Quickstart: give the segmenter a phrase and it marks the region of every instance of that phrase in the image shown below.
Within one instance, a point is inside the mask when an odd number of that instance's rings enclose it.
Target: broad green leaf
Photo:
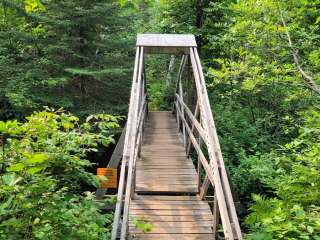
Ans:
[[[25,9],[27,13],[31,12],[44,11],[45,9],[44,5],[42,4],[40,0],[25,0]]]
[[[6,128],[6,126],[5,122],[1,121],[0,122],[0,132],[3,132]]]
[[[27,163],[33,164],[36,163],[41,163],[48,159],[48,156],[47,155],[42,153],[40,153],[32,155],[28,160],[27,158]]]
[[[31,175],[39,172],[46,168],[46,166],[34,166],[36,167],[32,167],[27,170],[28,173],[31,174]]]
[[[21,163],[16,163],[18,164],[11,165],[8,169],[8,171],[17,172],[18,172],[24,169],[25,168],[25,164]]]

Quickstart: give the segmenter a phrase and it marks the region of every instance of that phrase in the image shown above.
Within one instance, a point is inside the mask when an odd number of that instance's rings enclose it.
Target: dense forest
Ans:
[[[127,115],[134,60],[136,34],[141,32],[156,33],[189,33],[195,35],[204,68],[208,92],[224,158],[235,194],[240,222],[245,239],[257,240],[286,239],[320,239],[320,0],[137,0],[133,1],[117,0],[1,0],[0,5],[0,234],[0,239],[109,239],[113,213],[100,212],[93,193],[99,182],[92,170],[96,162],[92,161],[92,155],[99,156],[100,150],[111,146],[117,139],[117,129],[122,127]],[[169,108],[168,98],[172,91],[166,83],[171,70],[179,67],[179,59],[174,56],[154,56],[147,60],[148,74],[149,108],[155,110]]]

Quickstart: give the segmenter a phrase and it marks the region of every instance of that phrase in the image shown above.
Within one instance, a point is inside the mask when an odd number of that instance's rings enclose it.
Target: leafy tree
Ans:
[[[318,74],[319,62],[319,1],[258,1],[254,0],[246,1],[173,1],[167,0],[154,3],[158,10],[150,22],[149,30],[167,33],[191,33],[196,34],[204,67],[208,91],[214,113],[223,153],[234,184],[244,208],[239,212],[243,219],[248,215],[245,227],[255,234],[249,235],[254,239],[316,239],[318,232],[319,202],[314,201],[318,196],[318,191],[314,190],[318,178],[315,173],[320,171],[312,161],[312,158],[318,159],[319,154],[316,149],[319,141],[313,137],[303,138],[306,127],[310,132],[317,131],[315,125],[309,126],[307,122],[317,118],[319,102],[318,87],[320,83]],[[293,147],[294,143],[300,142],[300,148]],[[306,152],[313,152],[313,157],[306,156]],[[300,149],[302,145],[306,147],[304,152]],[[302,162],[296,160],[301,158],[306,159]],[[311,187],[302,188],[303,184]],[[310,143],[310,148],[304,145]],[[252,199],[252,193],[256,196]]]
[[[82,115],[93,112],[99,112],[107,110],[112,111],[125,112],[127,103],[130,84],[132,59],[131,49],[133,36],[130,31],[134,21],[130,20],[132,15],[128,8],[121,10],[117,1],[59,1],[52,0],[41,3],[37,1],[17,1],[11,2],[3,1],[2,7],[3,15],[2,36],[0,40],[1,58],[1,65],[4,69],[1,73],[1,79],[2,99],[17,113],[22,114],[45,105],[66,108]],[[113,93],[115,89],[121,90],[118,95]]]

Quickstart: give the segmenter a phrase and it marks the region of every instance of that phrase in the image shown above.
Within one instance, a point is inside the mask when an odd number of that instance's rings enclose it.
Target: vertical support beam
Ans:
[[[215,191],[213,206],[213,235],[214,239],[218,239],[218,231],[220,215],[219,210],[217,198],[216,193]]]
[[[135,147],[136,140],[137,134],[137,130],[136,125],[137,127],[138,109],[139,104],[140,88],[141,80],[142,76],[143,58],[144,53],[143,52],[143,47],[140,47],[139,65],[138,69],[138,73],[136,81],[136,87],[134,90],[134,96],[132,110],[133,111],[128,113],[132,115],[132,122],[129,122],[129,124],[132,124],[132,132],[129,139],[130,143],[130,147],[129,162],[127,182],[126,186],[125,199],[123,214],[123,219],[121,229],[121,233],[120,240],[126,240],[127,235],[129,208],[132,192],[132,182],[134,166],[134,159],[136,156],[135,151],[137,151]]]
[[[126,177],[125,175],[126,171],[126,167],[128,163],[129,159],[129,153],[128,155],[129,147],[129,141],[131,133],[131,126],[130,122],[131,122],[132,117],[129,113],[128,118],[127,125],[124,143],[124,149],[121,167],[119,185],[118,190],[116,207],[115,211],[112,231],[111,240],[116,240],[120,223],[121,213],[123,202],[124,189]],[[129,108],[129,112],[132,111],[134,100],[134,94],[136,86],[137,81],[136,80],[138,72],[140,53],[140,47],[137,47],[136,52],[134,70],[133,77],[133,81],[131,90],[130,101],[131,106]]]
[[[212,133],[211,124],[213,119],[209,103],[204,80],[202,73],[202,69],[197,60],[195,55],[196,49],[194,48],[190,48],[190,57],[194,74],[196,85],[201,114],[200,114],[203,127],[206,132],[206,142],[210,159],[210,164],[212,168],[214,176],[214,180],[213,184],[216,190],[219,206],[221,213],[221,218],[226,239],[234,239],[233,233],[230,220],[227,206],[222,185],[219,171],[217,158],[215,154],[214,143],[212,138],[213,134]]]
[[[195,119],[198,119],[200,111],[199,109],[199,105],[198,100],[197,102],[194,114]],[[188,156],[189,154],[191,149],[192,143],[190,139],[190,136],[188,139],[186,154],[187,153]],[[192,130],[191,128],[192,133],[194,132],[195,128],[195,126],[193,122],[192,124]],[[201,139],[200,137],[199,139]]]
[[[182,122],[182,128],[183,142],[185,149],[186,147],[186,131],[184,122]],[[183,102],[183,91],[181,79],[180,78],[179,85],[179,95]],[[184,107],[179,104],[180,106],[180,110],[182,113],[182,115],[185,119],[185,114]]]
[[[186,55],[183,55],[182,58],[179,69],[177,78],[176,87],[176,92],[183,100],[183,95],[182,80],[182,76],[186,63],[187,59]],[[179,114],[175,114],[177,115],[178,131],[180,131],[181,127],[180,124],[182,124],[182,130],[184,147],[186,147],[186,134],[185,127],[183,123],[180,118]],[[183,110],[183,114],[184,116],[184,111],[182,106],[178,103],[178,107],[180,106],[179,110]]]
[[[199,154],[197,158],[198,164],[198,180],[197,178],[198,191],[200,194],[201,188],[201,173],[202,165],[201,160]],[[201,139],[199,132],[198,134],[198,138],[199,136],[198,143],[201,150],[202,147],[202,137]],[[195,127],[193,123],[192,127],[192,131],[191,132],[193,133]],[[189,138],[189,147],[191,143],[190,137]],[[203,199],[203,198],[204,197],[200,198]],[[196,112],[195,115],[196,117]],[[197,105],[198,107],[198,104]]]
[[[204,200],[207,194],[210,182],[208,176],[206,175],[203,183],[200,190],[200,199],[203,200]]]
[[[205,118],[203,123],[204,127],[208,134],[207,143],[211,166],[214,172],[215,181],[214,185],[217,196],[221,218],[224,229],[225,235],[231,239],[234,239],[234,233],[237,239],[242,239],[241,231],[232,196],[228,179],[221,151],[219,141],[214,122],[209,101],[202,68],[199,56],[196,48],[190,48],[190,55],[195,75],[197,88],[197,92],[201,95],[202,103],[201,105],[203,108],[201,112],[201,116],[204,113]]]
[[[210,109],[210,112],[208,112],[208,116],[211,124],[210,125],[210,129],[215,145],[216,150],[215,153],[216,154],[221,173],[223,188],[224,189],[227,202],[228,209],[230,210],[230,214],[231,216],[233,229],[238,239],[242,239],[242,235],[234,203],[233,197],[231,192],[230,185],[227,174],[222,154],[220,145],[219,140],[216,129],[215,124],[210,106],[209,100],[206,87],[204,89],[204,93],[206,96],[206,102]],[[204,85],[205,85],[205,81],[201,64],[199,56],[196,48],[194,48],[194,52],[200,75],[201,80]]]
[[[166,78],[166,86],[167,88],[171,86],[170,85],[172,84],[172,75],[174,70],[175,60],[175,55],[171,55],[170,64],[169,62],[168,72]]]
[[[181,76],[183,71],[185,59],[186,58],[184,54],[181,59],[181,60],[178,72],[176,84],[176,93],[179,94],[180,92],[180,86]],[[178,129],[179,132],[180,130],[180,119],[179,114],[176,114]],[[177,109],[176,111],[178,111]]]

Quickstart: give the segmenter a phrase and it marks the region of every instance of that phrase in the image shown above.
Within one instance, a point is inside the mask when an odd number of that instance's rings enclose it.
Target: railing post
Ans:
[[[128,155],[129,147],[129,141],[131,133],[131,128],[130,124],[127,124],[126,132],[125,137],[124,144],[124,148],[122,161],[120,175],[119,185],[118,190],[116,207],[114,217],[112,232],[111,236],[111,240],[116,240],[120,223],[121,214],[123,202],[123,198],[125,186],[126,174],[126,168],[129,161],[130,156]],[[133,77],[133,81],[131,90],[130,101],[130,105],[129,109],[128,120],[127,122],[130,123],[133,116],[129,113],[133,111],[134,95],[135,90],[136,86],[136,80],[138,72],[139,65],[140,51],[140,47],[137,47],[136,51],[135,62]]]
[[[211,109],[209,103],[204,80],[202,74],[202,69],[195,54],[196,50],[195,48],[190,48],[190,56],[195,79],[198,97],[199,102],[200,106],[201,117],[202,123],[207,135],[206,140],[209,154],[210,158],[210,164],[212,168],[214,175],[214,186],[217,193],[219,208],[221,212],[221,216],[223,227],[224,232],[226,239],[234,239],[233,232],[229,215],[228,211],[227,202],[224,195],[224,191],[222,185],[219,171],[217,158],[215,154],[214,143],[212,138],[213,136],[211,127],[212,121]]]
[[[187,59],[186,55],[183,55],[181,61],[177,77],[176,88],[176,94],[178,94],[182,99],[183,97],[183,90],[181,80],[182,82],[182,74],[184,70],[186,63]],[[178,131],[179,133],[181,128],[182,130],[183,138],[183,142],[185,149],[186,147],[186,140],[185,131],[185,127],[183,123],[180,118],[179,114],[176,114],[177,119]],[[177,108],[180,108],[175,111],[178,112],[178,110],[182,110],[182,106],[178,103],[178,105],[173,105]],[[182,127],[181,125],[182,123]]]
[[[194,114],[195,119],[197,119],[200,112],[199,109],[199,105],[198,100],[197,102]],[[191,148],[191,143],[190,138],[189,136],[187,143],[187,148],[186,152],[188,156],[189,155]],[[195,126],[196,125],[192,124],[192,132],[194,132]]]
[[[214,173],[214,182],[217,199],[223,227],[224,229],[225,237],[229,239],[242,239],[241,231],[235,208],[225,167],[215,126],[209,101],[203,72],[198,53],[196,48],[190,48],[190,56],[196,84],[200,105],[202,109],[200,109],[204,127],[208,135],[206,140],[212,169]]]
[[[218,204],[216,193],[215,191],[214,195],[213,210],[213,235],[214,239],[218,239],[218,229],[220,216]]]
[[[136,129],[140,103],[138,102],[140,94],[141,86],[140,87],[142,75],[143,57],[143,47],[140,47],[139,65],[137,79],[134,80],[137,82],[134,92],[133,106],[129,106],[132,107],[132,112],[128,113],[133,115],[132,116],[131,122],[128,124],[132,124],[132,131],[129,138],[130,144],[130,148],[128,174],[126,186],[125,199],[123,214],[123,219],[121,229],[121,234],[120,239],[125,240],[127,236],[128,218],[129,210],[129,206],[132,194],[132,181],[134,173],[133,172],[135,167],[134,163],[137,151],[136,146],[137,129]]]

